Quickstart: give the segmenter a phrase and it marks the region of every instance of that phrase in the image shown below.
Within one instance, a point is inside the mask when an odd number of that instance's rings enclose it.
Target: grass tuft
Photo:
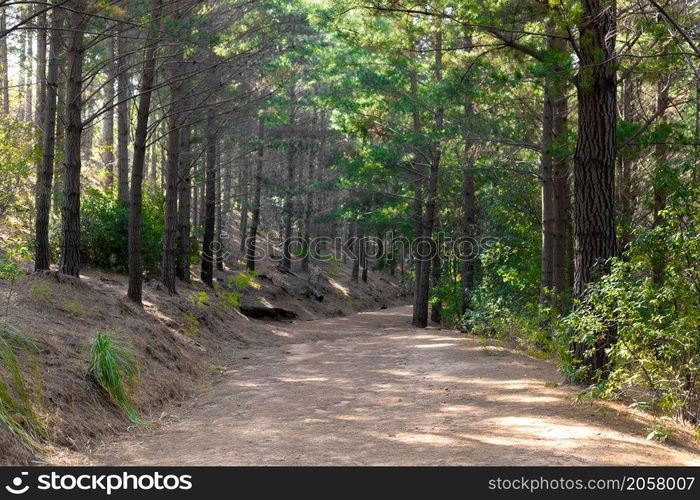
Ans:
[[[130,348],[114,340],[109,332],[98,331],[90,346],[90,360],[88,373],[102,388],[116,405],[123,409],[129,419],[139,426],[143,423],[133,406],[129,391],[135,384],[137,377],[137,369],[133,352]]]

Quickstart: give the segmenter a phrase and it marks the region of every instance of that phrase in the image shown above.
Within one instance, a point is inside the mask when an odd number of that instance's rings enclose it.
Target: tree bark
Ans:
[[[48,270],[50,266],[49,221],[52,197],[52,188],[55,153],[57,99],[59,50],[61,42],[60,28],[61,24],[59,9],[55,8],[51,11],[50,43],[44,112],[42,161],[37,176],[37,195],[36,206],[37,214],[35,228],[36,236],[35,259],[35,271]]]
[[[152,17],[152,24],[146,42],[146,50],[142,76],[136,128],[134,136],[134,150],[131,174],[131,187],[129,213],[128,244],[129,276],[128,297],[138,304],[142,303],[143,268],[142,259],[142,213],[143,179],[151,99],[156,67],[157,38],[159,34],[161,22],[162,0],[153,0]]]
[[[255,271],[257,235],[260,219],[261,190],[262,186],[262,171],[264,162],[265,138],[265,131],[263,117],[258,117],[258,143],[257,147],[255,165],[254,188],[250,234],[246,241],[246,266],[248,270]]]
[[[215,110],[211,106],[208,111],[207,124],[207,141],[204,203],[205,207],[204,234],[202,243],[201,264],[201,279],[208,286],[213,287],[214,267],[215,250],[214,245],[216,197],[216,174],[217,140]]]
[[[539,177],[541,188],[541,230],[542,234],[541,249],[540,297],[539,302],[541,308],[549,308],[552,302],[553,274],[554,228],[555,224],[554,213],[553,166],[552,152],[554,140],[553,133],[553,122],[552,81],[548,75],[544,82],[544,97],[542,119],[542,135],[540,169]]]
[[[37,107],[35,116],[36,128],[43,133],[43,129],[45,118],[46,92],[47,88],[47,70],[46,66],[47,60],[47,36],[48,28],[46,11],[39,16],[37,36],[37,69],[36,73],[38,78],[37,99]]]
[[[576,79],[578,103],[578,136],[574,159],[574,172],[575,204],[574,210],[575,244],[574,298],[581,300],[585,298],[588,285],[609,270],[608,260],[616,254],[614,187],[616,127],[616,79],[615,60],[616,0],[584,0],[579,34],[580,69]],[[590,378],[606,374],[608,361],[606,350],[615,340],[616,330],[613,325],[597,335],[593,355],[586,358],[587,345],[575,344],[573,350],[575,358],[588,366]]]
[[[177,229],[178,225],[177,203],[178,193],[180,132],[182,120],[180,111],[182,95],[182,85],[180,78],[183,55],[183,48],[178,44],[171,62],[171,71],[170,98],[168,124],[165,203],[162,272],[162,280],[168,294],[176,294]],[[174,19],[179,19],[179,15],[175,14]]]
[[[662,213],[665,209],[668,195],[668,154],[668,145],[663,137],[655,146],[654,153],[653,192],[653,208],[652,229],[657,230],[662,226],[664,217]],[[652,280],[658,286],[663,286],[667,255],[664,244],[655,244],[651,254],[652,270]],[[662,128],[666,122],[665,112],[669,104],[669,78],[660,78],[657,84],[657,112],[660,113],[659,124]]]
[[[287,145],[288,147],[286,159],[287,171],[287,176],[285,189],[284,212],[284,236],[282,254],[281,268],[287,271],[291,271],[291,243],[294,212],[295,179],[296,169],[297,143],[293,136],[295,132],[295,106],[296,98],[292,89],[290,100],[291,112],[290,110],[289,128],[292,135]]]
[[[432,238],[437,202],[438,178],[438,172],[441,159],[441,146],[438,139],[431,145],[431,159],[430,163],[426,204],[422,227],[423,231],[423,241],[434,245]],[[419,267],[420,272],[417,276],[417,283],[415,295],[412,325],[416,327],[423,328],[427,327],[428,319],[428,306],[430,287],[430,275],[431,263],[429,259],[424,259]],[[437,84],[442,83],[442,31],[438,29],[435,36],[434,67],[434,79]],[[444,109],[439,105],[436,109],[434,115],[435,127],[436,131],[442,131],[444,119]]]
[[[129,96],[128,53],[128,42],[126,37],[122,32],[117,35],[117,49],[118,53],[117,66],[117,112],[118,144],[117,165],[118,195],[119,199],[126,208],[129,204],[129,154],[128,150],[129,140],[129,126],[130,122],[129,113],[129,104],[128,100]]]
[[[116,62],[110,61],[106,66],[107,80],[104,87],[104,98],[106,110],[103,119],[101,144],[102,150],[102,162],[106,172],[106,187],[108,191],[112,191],[114,184],[114,168],[115,164],[114,145],[114,111],[115,89],[114,85],[116,69]],[[113,60],[115,56],[115,37],[111,36],[108,41],[108,57]]]
[[[0,37],[0,84],[2,87],[2,110],[4,115],[7,116],[10,111],[9,83],[8,62],[8,54],[7,37],[5,36]],[[4,32],[6,30],[7,22],[7,9],[0,9],[0,31]]]
[[[179,167],[178,232],[178,238],[177,275],[182,281],[189,281],[190,277],[190,243],[191,225],[190,221],[191,201],[191,192],[190,139],[190,125],[185,123],[180,130],[180,142],[178,159]],[[186,117],[183,121],[187,121]]]
[[[80,268],[80,205],[81,137],[83,126],[81,119],[82,97],[82,73],[84,54],[84,31],[88,17],[82,13],[87,8],[84,1],[76,0],[69,3],[68,19],[71,30],[68,40],[68,71],[66,87],[66,99],[64,119],[65,126],[64,139],[63,188],[63,200],[61,216],[61,235],[59,268],[61,273],[78,277]]]
[[[476,187],[473,173],[474,159],[474,147],[475,143],[471,127],[473,127],[474,109],[473,102],[469,96],[465,96],[464,103],[465,126],[463,130],[463,161],[464,167],[463,190],[462,223],[462,235],[465,242],[464,250],[469,249],[469,255],[461,255],[461,263],[460,274],[462,294],[461,311],[462,315],[468,314],[472,309],[472,302],[471,298],[473,293],[475,273],[475,250],[473,246],[476,241],[477,232],[476,219]]]
[[[240,242],[239,253],[244,254],[245,250],[247,229],[249,214],[249,206],[250,202],[249,197],[249,190],[250,170],[249,159],[247,155],[245,155],[242,160],[242,164],[240,180],[241,196],[240,225],[239,223]]]

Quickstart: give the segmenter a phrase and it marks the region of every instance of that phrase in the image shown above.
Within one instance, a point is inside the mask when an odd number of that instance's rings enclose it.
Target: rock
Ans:
[[[278,307],[271,307],[255,303],[241,303],[239,307],[240,311],[245,315],[252,318],[261,319],[284,320],[291,320],[296,319],[297,313],[293,311]]]

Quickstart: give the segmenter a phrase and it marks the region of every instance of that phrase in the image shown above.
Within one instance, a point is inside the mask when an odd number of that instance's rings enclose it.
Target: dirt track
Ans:
[[[410,328],[409,306],[345,317],[279,326],[277,334],[291,342],[285,346],[243,350],[221,381],[171,422],[149,433],[127,436],[99,447],[88,460],[94,464],[169,465],[504,465],[647,465],[700,464],[700,456],[691,451],[644,440],[644,425],[625,412],[618,414],[613,408],[604,415],[589,405],[573,405],[570,396],[580,388],[552,385],[563,381],[550,364],[497,348],[484,348],[478,340],[445,330]]]

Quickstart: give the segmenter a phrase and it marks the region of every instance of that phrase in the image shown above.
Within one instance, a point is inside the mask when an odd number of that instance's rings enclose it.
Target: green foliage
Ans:
[[[561,332],[562,342],[572,340],[589,346],[590,353],[601,332],[614,323],[617,327],[617,338],[608,353],[610,360],[610,376],[601,382],[597,395],[606,398],[624,398],[633,400],[637,406],[654,408],[672,415],[680,415],[695,421],[700,403],[700,366],[697,361],[700,357],[700,313],[697,307],[698,293],[693,276],[682,266],[674,270],[673,258],[667,269],[668,277],[663,284],[654,283],[645,271],[645,262],[614,261],[610,273],[591,285],[587,298],[565,321],[566,328]],[[575,378],[580,368],[570,357],[564,357],[562,368]],[[682,250],[673,257],[683,257]]]
[[[257,277],[257,273],[251,270],[247,270],[243,273],[235,275],[228,278],[227,283],[229,287],[234,287],[238,290],[244,290],[249,287],[251,288],[258,289],[262,286],[254,279]]]
[[[120,272],[126,272],[128,268],[128,212],[115,195],[109,194],[93,189],[85,191],[81,204],[81,257],[86,262],[95,266]],[[161,262],[163,231],[163,200],[161,195],[147,189],[144,193],[142,234],[144,269],[154,272],[158,270]]]
[[[137,424],[142,424],[141,420],[133,406],[130,391],[134,387],[137,377],[137,367],[132,349],[116,341],[111,333],[98,331],[95,338],[89,346],[90,354],[88,373],[99,385],[114,403],[122,409],[130,420]]]
[[[7,214],[18,215],[26,214],[26,207],[33,205],[32,190],[30,180],[40,153],[36,147],[36,142],[33,136],[31,124],[17,121],[7,116],[2,116],[0,120],[0,218],[4,218]]]
[[[209,305],[210,298],[208,292],[201,290],[192,292],[188,297],[188,300],[194,305],[199,308],[203,308]]]
[[[647,440],[652,440],[657,441],[663,443],[670,439],[673,439],[677,433],[675,429],[669,428],[661,424],[657,424],[648,428],[647,431],[648,433],[646,437]]]

